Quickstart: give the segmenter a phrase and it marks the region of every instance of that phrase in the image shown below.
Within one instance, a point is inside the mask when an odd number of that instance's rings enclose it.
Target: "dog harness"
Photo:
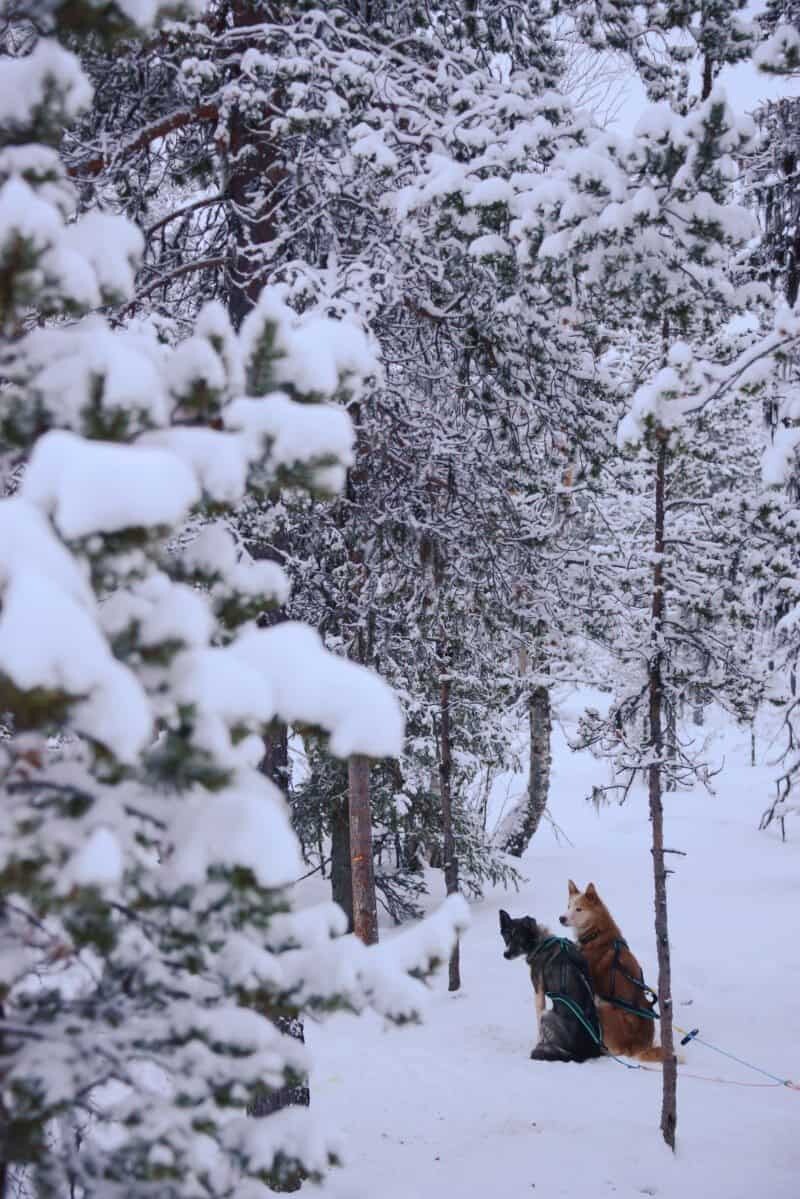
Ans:
[[[598,1014],[586,961],[574,943],[567,938],[549,936],[526,959],[529,964],[545,950],[550,947],[557,947],[561,960],[560,991],[546,991],[546,995],[551,1001],[562,1003],[573,1014],[590,1034],[595,1043],[602,1046],[602,1039]],[[577,1009],[575,1002],[563,993],[567,986],[567,974],[569,970],[577,971],[587,993],[588,1001],[586,1007],[581,1010]]]
[[[629,949],[627,942],[621,938],[616,938],[614,942],[614,957],[611,970],[610,985],[610,995],[603,995],[598,993],[600,999],[618,1008],[646,1019],[659,1020],[659,1014],[654,1010],[658,1000],[657,994],[644,982],[644,977],[641,968],[638,979],[625,970],[619,960],[621,949]],[[646,1007],[632,1004],[616,996],[616,980],[617,970],[630,983],[642,992]],[[579,938],[579,945],[585,944],[599,936],[596,931],[583,938]]]

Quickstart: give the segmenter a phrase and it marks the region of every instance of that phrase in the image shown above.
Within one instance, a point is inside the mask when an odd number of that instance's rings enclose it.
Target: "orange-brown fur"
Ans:
[[[613,969],[616,955],[615,941],[623,936],[591,882],[582,893],[570,879],[568,883],[569,894],[568,911],[559,920],[575,929],[580,946],[588,965],[593,986],[597,995],[598,1011],[605,1045],[614,1054],[635,1057],[642,1061],[663,1061],[661,1046],[654,1046],[654,1020],[612,1006],[601,998],[611,994]],[[617,968],[613,978],[614,997],[637,1007],[646,1006],[643,992],[624,975],[637,979],[641,977],[639,963],[628,948],[620,947],[617,958]]]

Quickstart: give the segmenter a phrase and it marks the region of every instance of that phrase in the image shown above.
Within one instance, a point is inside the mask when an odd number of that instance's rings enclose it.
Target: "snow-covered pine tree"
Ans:
[[[631,140],[599,133],[585,148],[558,156],[546,184],[526,198],[522,223],[532,237],[531,256],[552,289],[560,284],[582,310],[603,313],[612,346],[630,347],[632,333],[642,338],[645,378],[660,364],[654,380],[631,379],[632,409],[621,430],[621,441],[643,440],[652,474],[646,504],[653,540],[647,552],[651,577],[648,589],[634,583],[632,595],[641,617],[623,625],[621,642],[634,646],[640,667],[622,711],[629,718],[640,709],[641,738],[624,765],[647,775],[651,807],[662,1040],[666,1052],[662,1125],[665,1140],[674,1146],[676,1112],[662,811],[662,793],[670,757],[667,705],[677,703],[691,664],[700,677],[715,663],[715,688],[741,681],[726,631],[736,628],[736,620],[720,624],[716,617],[726,609],[730,590],[719,579],[713,613],[702,609],[700,557],[693,552],[691,511],[702,512],[715,466],[700,451],[715,435],[709,386],[724,364],[737,358],[733,345],[718,333],[765,297],[738,281],[730,270],[753,232],[745,212],[731,203],[737,156],[754,143],[753,128],[739,123],[712,83],[722,64],[738,59],[754,35],[739,19],[739,3],[715,5],[584,5],[578,16],[595,43],[629,51],[653,96],[669,98],[644,113]],[[672,34],[662,58],[641,60],[652,45],[645,33],[650,26]],[[693,63],[702,75],[701,95],[695,99],[687,88]],[[608,744],[621,746],[619,720],[608,725]],[[736,511],[737,494],[721,493],[715,499]],[[693,468],[685,469],[686,457],[698,452]]]
[[[796,398],[798,379],[798,353],[796,344],[788,343],[785,329],[778,369],[765,393],[763,409],[770,445],[765,461],[766,488],[762,510],[767,537],[764,551],[758,558],[761,614],[773,669],[768,692],[770,713],[782,717],[783,750],[774,799],[761,816],[762,829],[798,805],[795,797],[800,761],[797,752],[797,689],[799,644],[797,636],[797,593],[795,581],[800,553],[794,519],[798,490]],[[758,152],[746,162],[747,199],[758,220],[760,235],[750,258],[753,276],[766,284],[793,309],[796,303],[800,284],[800,182],[798,178],[798,155],[800,151],[800,101],[788,95],[760,106],[755,115],[762,136]],[[800,8],[795,0],[769,0],[760,19],[763,40],[755,55],[755,63],[767,74],[796,75],[800,67]]]
[[[0,745],[4,797],[0,868],[3,1194],[25,1185],[43,1199],[73,1193],[95,1196],[267,1195],[303,1173],[319,1175],[336,1152],[305,1110],[288,1110],[256,1122],[245,1115],[262,1095],[306,1075],[307,1055],[273,1020],[308,1009],[371,1004],[393,1019],[415,1015],[425,992],[417,974],[446,957],[464,910],[458,903],[380,952],[333,939],[344,927],[333,905],[293,913],[285,885],[303,871],[284,800],[258,769],[264,730],[275,718],[324,733],[334,754],[397,754],[403,722],[394,696],[376,676],[325,651],[315,633],[296,622],[261,630],[252,621],[266,600],[285,602],[289,582],[275,563],[249,561],[218,518],[253,491],[266,500],[287,483],[330,493],[341,485],[354,448],[351,422],[333,400],[355,395],[377,362],[362,330],[333,320],[298,318],[275,290],[266,292],[238,335],[218,304],[203,307],[188,337],[168,347],[145,321],[114,331],[101,316],[75,317],[131,298],[143,240],[128,220],[92,209],[76,217],[77,196],[57,151],[64,126],[91,102],[91,86],[58,34],[133,35],[175,4],[13,1],[0,66],[0,309],[3,376],[0,419],[18,487],[0,503],[0,702],[10,729]]]

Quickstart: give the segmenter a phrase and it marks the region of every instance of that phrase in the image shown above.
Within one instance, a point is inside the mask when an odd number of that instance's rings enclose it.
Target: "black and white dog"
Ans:
[[[586,962],[578,947],[570,941],[556,937],[529,916],[513,920],[506,911],[499,912],[501,934],[506,947],[504,957],[509,960],[524,956],[528,964],[535,994],[539,1039],[530,1056],[535,1060],[580,1062],[604,1054],[594,996]],[[546,1009],[546,998],[551,997],[552,1009]]]

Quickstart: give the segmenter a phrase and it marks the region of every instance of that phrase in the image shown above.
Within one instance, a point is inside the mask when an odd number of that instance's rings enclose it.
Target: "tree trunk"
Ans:
[[[661,1129],[665,1141],[674,1152],[677,1117],[677,1066],[674,1049],[672,1010],[671,971],[663,826],[662,763],[664,748],[663,725],[664,697],[662,670],[663,661],[664,579],[663,567],[665,510],[666,442],[660,439],[657,450],[655,492],[655,523],[652,607],[652,652],[648,682],[650,735],[652,751],[652,761],[648,768],[649,807],[652,830],[652,850],[654,889],[661,1041],[664,1052],[662,1094]]]
[[[450,679],[444,678],[441,683],[440,694],[440,714],[441,718],[440,741],[440,785],[442,810],[444,873],[447,896],[459,891],[458,864],[452,818],[452,769],[450,715]],[[449,979],[448,990],[453,991],[460,989],[460,941],[456,939],[449,963]]]
[[[512,829],[501,848],[514,857],[521,857],[538,829],[548,801],[551,766],[551,739],[552,723],[550,693],[547,687],[540,685],[533,689],[529,702],[530,742],[530,765],[527,802],[515,821]]]
[[[349,812],[352,885],[353,928],[355,933],[367,946],[378,942],[377,906],[375,890],[369,784],[369,763],[367,757],[355,755],[349,759]]]
[[[332,898],[344,911],[348,920],[348,933],[354,930],[353,888],[351,865],[350,832],[350,818],[348,800],[344,798],[335,802],[331,817],[331,855],[330,870]]]
[[[230,264],[227,274],[227,301],[232,321],[237,329],[255,304],[268,278],[260,248],[274,240],[279,224],[279,187],[285,176],[285,169],[273,144],[255,125],[258,119],[253,109],[245,111],[234,102],[229,116],[226,192],[230,199],[232,233],[230,249]],[[231,18],[234,29],[246,29],[280,17],[275,3],[268,4],[263,0],[231,0]],[[244,41],[237,41],[237,51],[244,53],[248,46]]]
[[[288,729],[284,724],[264,734],[263,738],[264,746],[264,757],[259,767],[260,771],[273,781],[286,797],[289,789],[288,748]]]
[[[228,151],[223,189],[232,202],[230,265],[226,280],[226,298],[232,321],[237,329],[252,309],[266,280],[259,268],[258,247],[271,242],[276,235],[275,206],[269,198],[282,177],[280,165],[265,139],[254,137],[247,124],[253,120],[234,103],[231,109],[228,127]],[[288,730],[284,728],[264,736],[265,755],[259,769],[286,793],[288,789]],[[290,1105],[309,1105],[310,1089],[304,1085],[267,1092],[255,1102],[250,1113],[254,1116],[267,1116]],[[272,15],[262,0],[230,0],[230,17],[234,28],[248,28],[262,23]],[[304,1034],[302,1019],[266,1013],[282,1032],[303,1042]],[[268,612],[260,623],[270,625],[286,618],[282,613]],[[302,1179],[298,1177],[277,1189],[298,1190]],[[240,42],[237,47],[244,53],[246,46]]]
[[[267,1117],[290,1106],[310,1106],[310,1091],[308,1085],[301,1084],[294,1086],[286,1086],[271,1090],[265,1090],[257,1096],[248,1109],[248,1115],[255,1117]],[[280,1031],[304,1043],[304,1030],[302,1020],[296,1017],[282,1016],[269,1016]],[[298,1171],[280,1180],[273,1178],[269,1183],[271,1190],[277,1193],[299,1192],[306,1177],[302,1171]]]

